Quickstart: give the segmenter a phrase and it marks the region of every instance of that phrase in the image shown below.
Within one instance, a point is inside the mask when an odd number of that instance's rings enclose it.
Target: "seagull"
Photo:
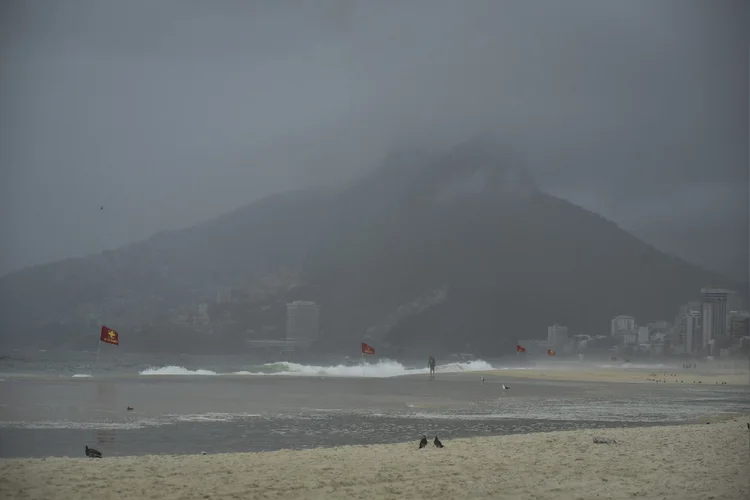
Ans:
[[[509,386],[504,385],[506,384],[502,384],[502,388],[505,390],[509,390],[510,389]]]
[[[485,378],[482,376],[481,378],[481,382],[484,383],[485,382]]]
[[[102,458],[102,453],[97,450],[90,448],[87,445],[85,448],[85,455],[91,458]]]
[[[437,435],[436,435],[434,440],[433,443],[436,447],[441,448],[443,448],[444,447],[440,440],[439,440]]]
[[[129,406],[127,407],[127,411],[132,411],[134,410],[133,407]]]
[[[428,442],[428,441],[425,435],[423,435],[420,441],[419,445],[419,449],[421,449],[427,446]]]

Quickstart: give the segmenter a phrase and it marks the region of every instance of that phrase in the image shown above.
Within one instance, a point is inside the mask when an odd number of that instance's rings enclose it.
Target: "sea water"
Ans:
[[[410,441],[426,434],[445,438],[582,428],[677,423],[712,414],[750,412],[747,387],[671,387],[643,384],[606,384],[512,379],[487,374],[483,383],[478,372],[494,368],[488,361],[438,364],[436,380],[429,380],[427,366],[388,360],[375,361],[362,367],[334,360],[326,365],[282,362],[248,364],[239,356],[134,356],[104,357],[94,364],[89,353],[39,354],[0,361],[0,456],[82,456],[84,445],[95,447],[108,456],[126,455],[248,451]]]

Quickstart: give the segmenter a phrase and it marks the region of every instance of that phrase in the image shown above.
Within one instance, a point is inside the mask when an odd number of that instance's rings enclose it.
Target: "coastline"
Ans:
[[[738,373],[712,373],[703,371],[667,370],[659,369],[655,370],[633,369],[628,368],[594,369],[536,368],[514,369],[508,369],[484,371],[480,374],[487,376],[546,381],[584,382],[603,383],[641,383],[683,387],[687,386],[698,385],[705,387],[726,386],[750,386],[750,373],[746,371]]]
[[[0,460],[0,494],[3,498],[48,499],[74,499],[92,496],[100,499],[129,498],[157,499],[184,498],[319,498],[323,499],[396,498],[454,499],[459,498],[545,498],[556,499],[601,498],[724,499],[747,498],[750,494],[750,433],[745,424],[746,418],[734,417],[706,419],[709,423],[653,427],[569,431],[457,439],[441,436],[446,448],[417,450],[416,441],[398,444],[206,455],[159,455],[96,459],[76,458],[20,459]],[[594,435],[617,440],[617,444],[593,444]]]

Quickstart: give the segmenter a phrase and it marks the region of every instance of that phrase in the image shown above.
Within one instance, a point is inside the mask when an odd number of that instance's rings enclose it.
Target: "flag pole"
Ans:
[[[363,378],[365,375],[365,371],[364,352],[362,352],[361,355],[362,376]]]
[[[97,341],[98,345],[97,352],[95,360],[94,368],[95,370],[98,366],[98,361],[101,349],[101,340],[100,337]],[[94,371],[93,369],[92,372]]]

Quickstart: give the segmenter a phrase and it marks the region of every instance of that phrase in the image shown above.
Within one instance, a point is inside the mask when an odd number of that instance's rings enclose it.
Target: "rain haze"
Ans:
[[[497,131],[524,157],[542,188],[611,219],[657,247],[745,281],[748,263],[748,3],[741,1],[549,1],[392,1],[240,2],[71,0],[66,2],[19,1],[3,2],[0,41],[3,84],[0,88],[0,239],[2,246],[0,274],[36,264],[95,253],[147,238],[157,231],[188,226],[239,207],[268,194],[296,188],[350,181],[379,163],[391,149],[401,144],[450,145],[490,130]]]
[[[5,0],[0,12],[0,498],[80,499],[251,498],[399,499],[516,498],[750,498],[747,468],[750,397],[749,219],[750,3],[746,0]]]

